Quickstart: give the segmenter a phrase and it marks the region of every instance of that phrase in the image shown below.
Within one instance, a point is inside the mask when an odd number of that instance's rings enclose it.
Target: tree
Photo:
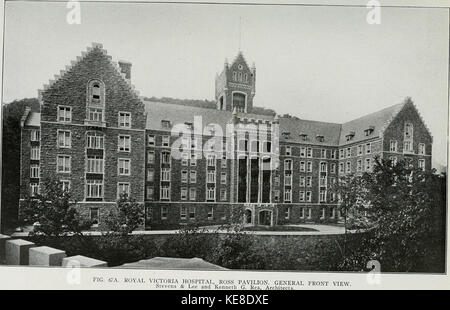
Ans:
[[[2,130],[2,163],[1,206],[1,221],[0,226],[3,230],[14,228],[18,223],[18,210],[20,179],[20,146],[21,136],[20,121],[24,113],[26,107],[30,107],[33,112],[39,112],[39,101],[35,98],[16,100],[8,104],[2,106],[3,119]]]
[[[378,260],[383,271],[410,272],[443,270],[441,262],[444,252],[445,227],[444,223],[445,213],[445,178],[436,174],[432,171],[423,171],[412,166],[409,160],[401,161],[394,165],[391,161],[376,158],[373,172],[364,173],[363,175],[351,177],[350,182],[360,187],[341,187],[342,193],[342,204],[354,212],[360,212],[362,207],[364,211],[365,225],[364,232],[360,234],[361,241],[352,245],[352,249],[345,256],[341,267],[346,270],[361,270],[369,260]]]
[[[110,231],[114,233],[119,233],[125,235],[129,234],[135,230],[139,227],[143,225],[144,221],[144,213],[143,208],[133,197],[129,197],[127,193],[122,193],[119,198],[117,202],[117,210],[111,210],[107,219],[106,220],[106,224]]]
[[[31,235],[61,236],[70,235],[77,235],[81,236],[83,230],[88,230],[91,226],[91,222],[82,219],[75,207],[77,201],[72,201],[70,192],[62,188],[62,184],[57,180],[50,180],[45,182],[41,186],[41,192],[33,197],[27,198],[21,210],[21,217],[23,225],[34,225],[34,230]]]

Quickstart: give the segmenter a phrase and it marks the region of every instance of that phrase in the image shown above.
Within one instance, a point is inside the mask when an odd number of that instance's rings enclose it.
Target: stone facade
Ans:
[[[310,222],[326,223],[340,221],[337,199],[330,189],[339,176],[371,170],[376,156],[400,160],[408,156],[415,166],[431,169],[432,138],[412,101],[408,98],[402,103],[343,124],[335,124],[304,120],[295,117],[252,114],[257,69],[249,67],[240,52],[232,64],[225,63],[224,71],[216,77],[216,108],[200,108],[146,101],[138,97],[131,84],[131,64],[126,62],[114,63],[99,44],[95,44],[53,82],[40,93],[41,113],[26,113],[22,122],[21,193],[22,200],[30,195],[30,184],[42,184],[45,180],[54,178],[70,182],[70,189],[81,215],[99,221],[93,229],[101,229],[105,219],[116,203],[120,184],[145,207],[146,229],[174,227],[195,223],[203,225],[228,223],[236,210],[244,213],[245,223],[269,225]],[[215,135],[215,129],[210,128],[213,123],[226,135],[220,137],[225,146],[209,148],[208,143]],[[30,178],[31,165],[39,166],[39,177]],[[181,136],[184,140],[181,150],[186,157],[175,157]],[[101,162],[101,169],[91,171],[92,157]],[[39,159],[31,159],[32,147],[39,147],[40,155]],[[92,192],[91,182],[101,184],[101,194]],[[70,167],[61,171],[64,162],[60,157],[70,158]],[[181,126],[186,128],[187,136],[173,130]],[[37,129],[41,137],[36,141],[30,140]],[[90,143],[92,136],[101,137],[101,142]],[[240,92],[245,96],[233,96],[233,92]],[[202,123],[198,125],[196,117],[201,117]],[[61,132],[67,133],[70,144]],[[393,151],[391,141],[397,141]],[[125,169],[124,159],[130,166]],[[405,152],[404,146],[411,148]]]

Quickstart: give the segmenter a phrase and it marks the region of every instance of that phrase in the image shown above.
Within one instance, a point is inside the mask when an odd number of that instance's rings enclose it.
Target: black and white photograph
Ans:
[[[405,275],[437,275],[435,286],[450,288],[447,276],[448,230],[447,194],[449,94],[449,4],[431,0],[406,6],[396,1],[360,1],[355,4],[310,2],[195,2],[71,1],[3,1],[0,251],[0,287],[8,288],[8,275],[34,273],[44,276],[47,270],[64,274],[58,285],[84,284],[100,289],[129,282],[141,288],[162,289],[271,290],[392,286]],[[408,285],[426,285],[412,280]]]

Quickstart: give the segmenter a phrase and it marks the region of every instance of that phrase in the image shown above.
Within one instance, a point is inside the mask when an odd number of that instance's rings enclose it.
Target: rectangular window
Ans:
[[[125,194],[128,196],[130,196],[130,184],[131,183],[121,182],[117,184],[117,196],[119,199],[120,195]]]
[[[37,183],[32,182],[31,184],[30,182],[30,196],[35,196],[39,194],[39,184]]]
[[[325,202],[326,200],[326,192],[325,190],[321,190],[319,194],[320,203],[321,202]]]
[[[169,152],[164,152],[162,153],[161,154],[161,163],[164,164],[170,164],[171,161],[170,158],[171,157]]]
[[[222,185],[226,185],[227,183],[227,173],[225,172],[221,172],[221,178],[220,182]]]
[[[170,182],[171,178],[171,172],[170,168],[162,168],[161,171],[161,181]]]
[[[216,160],[215,155],[207,155],[207,166],[210,167],[215,167],[216,164]]]
[[[312,148],[307,148],[307,156],[308,158],[312,158],[313,156],[312,152]]]
[[[305,147],[301,147],[300,150],[300,157],[305,157],[306,155],[306,148]]]
[[[190,174],[190,178],[189,182],[192,184],[195,184],[196,182],[197,177],[196,179],[197,174],[196,171],[192,171],[191,169]]]
[[[320,165],[320,172],[327,172],[327,163],[325,162],[321,162]]]
[[[265,152],[270,153],[271,151],[271,142],[269,141],[264,141],[262,145],[263,145],[263,149],[262,152]]]
[[[425,144],[421,143],[419,145],[419,155],[425,155]]]
[[[419,169],[422,169],[420,170],[425,171],[425,160],[423,159],[419,159],[418,161],[418,165]]]
[[[58,147],[61,148],[71,148],[71,131],[62,130],[58,130],[57,134],[58,138],[57,137],[58,143]]]
[[[307,191],[306,194],[306,200],[307,202],[311,202],[312,200],[312,193],[311,191]]]
[[[312,162],[307,162],[307,172],[312,172]]]
[[[39,129],[32,129],[30,132],[31,136],[30,137],[30,141],[31,141],[35,142],[40,140],[40,133]]]
[[[347,158],[351,157],[351,149],[349,146],[346,150],[346,156]]]
[[[94,122],[103,122],[103,109],[99,108],[88,107],[88,120]]]
[[[188,171],[186,170],[182,170],[181,173],[181,182],[183,183],[187,183],[188,181]]]
[[[390,152],[397,152],[398,148],[398,144],[397,140],[391,140],[390,143]]]
[[[167,219],[168,213],[168,207],[166,206],[162,206],[161,209],[161,219],[163,220]]]
[[[360,172],[362,171],[362,161],[363,160],[359,159],[357,161],[357,171]]]
[[[284,166],[284,170],[292,170],[292,160],[290,159],[286,159],[285,162]]]
[[[331,159],[336,159],[336,150],[331,150]]]
[[[336,173],[336,164],[332,163],[331,165],[330,163],[330,173]]]
[[[305,193],[304,191],[300,191],[299,194],[299,200],[300,202],[304,202],[305,200]]]
[[[40,158],[40,150],[39,146],[32,146],[30,150],[30,159],[33,160],[39,160]]]
[[[340,149],[339,152],[339,157],[340,159],[344,158],[344,149]]]
[[[274,179],[274,186],[277,187],[280,185],[280,177],[279,176],[275,176]]]
[[[86,180],[86,198],[102,198],[103,196],[103,181],[101,180]]]
[[[305,177],[304,176],[300,176],[300,180],[299,185],[300,187],[304,187],[305,185]]]
[[[365,161],[365,169],[366,171],[370,171],[371,169],[371,161],[368,157]]]
[[[169,136],[165,135],[167,136],[162,136],[162,146],[164,147],[168,147],[170,143],[170,136]]]
[[[119,128],[131,128],[131,113],[129,112],[119,112],[118,123]]]
[[[70,181],[68,180],[60,180],[61,188],[64,191],[70,191]]]
[[[215,177],[216,175],[214,170],[209,170],[207,173],[207,183],[214,183],[216,182]]]
[[[285,189],[284,194],[284,202],[291,202],[292,200],[292,193],[291,189]]]
[[[310,219],[312,218],[312,209],[310,208],[308,208],[308,213],[307,218]]]
[[[131,137],[129,136],[123,135],[119,135],[118,138],[118,151],[126,152],[130,152],[131,150]]]
[[[226,158],[222,159],[221,160],[221,166],[223,169],[227,168],[227,162]]]
[[[347,162],[346,165],[346,173],[351,173],[351,162]]]
[[[327,185],[327,180],[326,176],[322,175],[321,174],[319,181],[319,186],[322,187],[326,187]]]
[[[366,146],[366,154],[371,154],[371,143],[367,143]]]
[[[71,171],[71,157],[67,155],[58,155],[57,158],[57,172],[64,173],[70,173]]]
[[[180,196],[181,200],[187,200],[188,192],[187,193],[187,188],[183,187],[182,187],[180,191]]]
[[[300,218],[303,219],[304,219],[305,215],[305,209],[306,208],[302,207],[300,209]]]
[[[412,143],[409,141],[405,141],[404,144],[404,152],[412,152]]]
[[[189,198],[191,201],[195,201],[196,199],[196,188],[190,188],[189,191]]]
[[[220,193],[220,200],[222,201],[226,201],[227,199],[227,189],[225,188],[221,188]]]
[[[362,155],[363,153],[363,146],[362,145],[358,145],[357,148],[357,152],[358,156]]]
[[[148,146],[155,146],[155,135],[148,135]]]
[[[150,164],[154,164],[155,162],[155,152],[153,151],[148,151],[147,154],[147,163]]]
[[[300,172],[305,172],[306,168],[305,162],[303,161],[301,161],[300,164]]]
[[[389,157],[390,162],[391,160],[391,165],[394,166],[398,165],[397,164],[397,158],[396,156],[393,156]]]
[[[90,220],[92,224],[93,227],[98,227],[99,223],[99,208],[90,208],[89,213]]]
[[[290,156],[291,154],[291,147],[290,146],[286,146],[285,149],[285,155]]]
[[[285,172],[284,181],[284,185],[287,186],[291,186],[292,184],[292,174],[289,172]]]
[[[215,187],[208,187],[206,192],[206,196],[208,201],[214,201],[215,199]]]
[[[71,122],[72,118],[72,113],[71,107],[65,106],[58,106],[58,122]]]
[[[180,206],[180,218],[181,220],[185,220],[187,217],[187,207],[185,206]]]
[[[326,149],[321,149],[321,158],[325,159],[326,157]]]
[[[209,220],[213,220],[213,207],[211,206],[209,206],[207,215],[207,219]]]
[[[153,186],[147,186],[146,190],[147,188],[146,196],[147,200],[153,200],[154,193],[154,189]]]
[[[289,219],[290,217],[290,209],[288,206],[285,210],[285,219]]]
[[[191,154],[190,166],[196,166],[197,164],[197,159],[196,154]]]
[[[160,195],[161,199],[166,199],[164,200],[170,199],[170,186],[164,185],[166,186],[161,186]]]
[[[182,153],[181,156],[181,165],[184,166],[188,166],[188,153]]]
[[[96,156],[89,155],[86,159],[86,172],[89,173],[93,173],[102,174],[103,172],[103,165],[104,163],[103,158],[102,156],[94,155]]]
[[[99,133],[94,133],[90,132],[92,133],[87,133],[86,140],[86,147],[89,149],[103,149],[104,147],[104,135]]]
[[[307,176],[306,179],[306,186],[308,187],[312,187],[312,178],[311,176]]]
[[[154,180],[154,170],[150,168],[148,168],[147,171],[147,181],[149,182],[153,182]]]
[[[195,215],[196,207],[192,206],[190,206],[189,209],[189,218],[190,220],[194,220],[195,219]]]
[[[121,175],[130,175],[130,169],[131,171],[130,165],[131,167],[131,161],[130,159],[120,158],[118,160],[118,174]]]
[[[344,163],[339,163],[339,173],[344,173]]]
[[[323,219],[321,220],[325,219],[325,211],[326,209],[325,208],[321,208],[321,214],[320,219]]]
[[[30,165],[30,178],[39,178],[40,166],[37,164],[34,164]]]

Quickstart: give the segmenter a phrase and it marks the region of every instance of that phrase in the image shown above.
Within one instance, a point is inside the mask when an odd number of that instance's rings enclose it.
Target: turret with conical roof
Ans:
[[[230,66],[225,59],[224,68],[221,74],[216,77],[215,86],[216,86],[215,95],[217,105],[217,109],[232,111],[236,108],[237,112],[244,113],[251,113],[253,106],[253,99],[255,95],[255,78],[256,70],[253,62],[252,68],[249,67],[241,51],[240,50]]]

